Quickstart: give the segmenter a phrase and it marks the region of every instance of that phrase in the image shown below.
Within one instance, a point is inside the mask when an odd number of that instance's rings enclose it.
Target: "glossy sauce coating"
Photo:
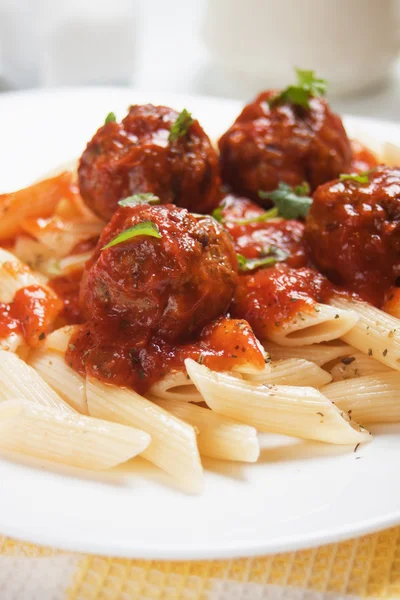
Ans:
[[[59,316],[63,319],[63,324],[76,324],[83,323],[84,321],[79,300],[81,278],[82,279],[82,270],[77,270],[68,275],[55,277],[48,284],[50,288],[54,290],[63,303],[63,309]]]
[[[31,285],[20,289],[16,292],[13,302],[9,304],[0,303],[0,338],[7,337],[11,332],[21,333],[31,347],[36,347],[43,341],[46,335],[50,330],[53,322],[62,309],[62,301],[54,294],[49,290],[40,286]]]
[[[304,232],[304,223],[295,220],[273,219],[262,221],[256,221],[266,212],[263,208],[246,198],[229,195],[222,200],[222,214],[223,224],[232,237],[236,251],[247,258],[261,258],[269,254],[271,246],[277,247],[288,255],[285,263],[294,268],[306,266],[308,262],[303,236]]]
[[[257,337],[261,339],[267,338],[274,329],[281,327],[282,323],[297,315],[301,321],[303,312],[309,312],[313,310],[316,302],[326,303],[332,293],[333,287],[327,279],[316,271],[309,268],[292,269],[286,265],[280,264],[273,267],[259,270],[247,275],[241,275],[239,281],[231,309],[232,317],[239,315],[248,321]]]
[[[191,124],[186,134],[173,141],[168,141],[170,130],[177,118],[179,113],[168,107],[148,105],[131,106],[128,114],[120,123],[114,122],[103,125],[88,144],[81,158],[78,171],[80,191],[85,202],[95,213],[106,220],[110,219],[117,207],[118,201],[138,192],[155,194],[160,198],[162,203],[173,203],[199,213],[210,212],[218,202],[219,192],[219,176],[218,157],[208,137],[196,120]]]
[[[333,282],[356,292],[365,299],[380,306],[388,288],[394,284],[400,275],[400,170],[383,166],[378,168],[369,175],[369,182],[364,184],[351,180],[342,181],[336,180],[318,188],[314,194],[313,201],[306,223],[305,237],[309,246],[312,260],[321,272],[326,274]]]
[[[332,112],[323,98],[310,98],[308,110],[288,103],[279,104],[270,108],[268,103],[278,92],[270,90],[262,93],[251,103],[246,106],[235,122],[219,140],[221,173],[223,181],[231,186],[232,191],[260,202],[258,195],[259,190],[269,191],[277,188],[281,181],[293,186],[298,185],[307,180],[313,190],[319,185],[349,171],[351,167],[352,154],[350,143],[339,117]]]
[[[191,342],[174,344],[163,341],[152,341],[141,348],[128,339],[121,338],[117,339],[98,332],[91,331],[90,326],[86,326],[71,339],[66,356],[67,363],[81,374],[88,374],[111,384],[130,387],[143,394],[157,381],[171,371],[184,369],[184,359],[191,358],[217,371],[227,371],[244,364],[249,363],[261,369],[264,364],[264,356],[250,327],[246,321],[221,318],[207,325],[196,337],[195,341]]]

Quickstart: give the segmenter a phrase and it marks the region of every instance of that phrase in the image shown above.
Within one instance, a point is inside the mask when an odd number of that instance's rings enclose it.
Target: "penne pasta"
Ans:
[[[55,257],[63,257],[69,254],[77,244],[82,242],[99,236],[104,226],[103,222],[84,219],[64,220],[58,217],[54,216],[49,219],[26,219],[21,224],[21,228],[53,253]]]
[[[36,371],[15,354],[0,349],[0,401],[11,400],[17,398],[26,400],[36,404],[52,408],[56,408],[67,413],[75,413],[75,410],[66,403],[40,376]]]
[[[351,299],[347,299],[336,296],[331,300],[331,304],[340,309],[346,309],[348,308],[357,313],[359,320],[350,332],[349,332],[342,337],[346,342],[377,360],[396,370],[400,370],[400,320],[395,318],[367,303],[362,301]]]
[[[254,383],[238,380],[226,374],[214,372],[188,358],[185,362],[188,373],[209,407],[214,411],[252,426],[261,431],[277,433],[338,444],[356,444],[369,440],[369,433],[352,421],[318,390],[310,387],[296,387]]]
[[[159,399],[174,400],[178,400],[186,402],[202,402],[203,398],[197,389],[193,384],[185,371],[172,371],[154,384],[152,386],[149,391],[149,395]]]
[[[11,253],[1,248],[0,249],[0,302],[9,303],[13,301],[16,292],[21,289],[28,286],[41,284],[40,280],[36,277],[34,275],[30,269]]]
[[[356,350],[348,356],[344,357],[332,367],[330,371],[333,381],[337,381],[381,373],[391,372],[392,370],[387,366],[364,353]]]
[[[303,311],[299,312],[293,317],[282,323],[277,327],[271,328],[269,335],[269,339],[278,344],[285,346],[301,346],[325,342],[342,337],[353,328],[358,320],[357,314],[347,308],[343,310],[324,304],[316,303],[311,311]]]
[[[297,347],[293,347],[281,346],[269,341],[265,342],[264,346],[273,361],[285,360],[293,358],[300,359],[304,359],[312,362],[321,367],[334,360],[340,357],[349,355],[353,349],[341,340],[335,340],[331,342],[308,345]]]
[[[351,415],[351,417],[363,423],[388,422],[395,422],[400,421],[400,373],[393,371],[381,373],[363,377],[331,383],[323,388],[323,393],[342,410]]]
[[[200,407],[190,403],[177,400],[154,399],[158,406],[193,426],[198,431],[197,444],[201,455],[219,459],[247,462],[254,462],[258,459],[260,450],[256,430],[252,427],[245,425],[216,413],[206,408]]]
[[[330,382],[332,378],[330,374],[314,363],[303,359],[294,358],[266,364],[264,370],[261,372],[250,374],[243,374],[243,379],[258,383],[268,383],[299,386],[309,386],[320,387]]]
[[[143,452],[150,442],[151,438],[147,433],[133,428],[72,413],[66,413],[56,409],[37,405],[19,400],[11,400],[0,404],[0,450],[4,450],[26,454],[40,458],[83,468],[97,470],[108,469],[126,461]]]
[[[87,261],[92,257],[94,251],[89,251],[79,254],[73,254],[69,256],[63,258],[58,261],[57,265],[58,271],[58,275],[63,276],[67,275],[75,271],[84,269]]]
[[[72,174],[67,172],[63,172],[53,177],[41,181],[19,191],[12,193],[0,195],[0,241],[11,239],[20,231],[22,220],[29,218],[48,217],[52,214],[60,200],[64,197],[70,195],[70,188],[72,181]]]
[[[71,336],[77,332],[81,326],[79,325],[67,325],[55,330],[46,336],[43,344],[43,348],[52,351],[57,352],[64,355],[67,350],[68,346]]]
[[[39,350],[30,354],[28,362],[50,387],[57,392],[64,401],[81,414],[88,414],[85,386],[85,379],[65,362],[63,354],[53,351],[43,351]]]
[[[199,493],[203,487],[203,470],[197,445],[195,429],[187,423],[169,413],[160,407],[131,390],[105,384],[92,378],[87,378],[86,390],[89,414],[98,418],[102,418],[126,425],[135,426],[150,434],[152,440],[150,445],[141,455],[174,477],[189,491]]]

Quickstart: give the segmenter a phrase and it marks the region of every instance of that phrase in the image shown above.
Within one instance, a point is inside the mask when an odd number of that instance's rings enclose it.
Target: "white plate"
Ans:
[[[374,427],[375,438],[369,445],[361,446],[355,454],[352,448],[302,442],[281,436],[263,435],[260,461],[252,466],[206,460],[206,490],[201,497],[187,496],[177,489],[167,476],[138,459],[110,473],[98,474],[58,467],[38,461],[6,458],[0,459],[0,531],[4,534],[47,545],[79,551],[150,559],[193,559],[244,556],[303,548],[347,538],[400,523],[400,485],[398,475],[398,458],[400,454],[400,426]],[[0,96],[0,192],[26,185],[55,166],[80,154],[86,143],[111,109],[121,117],[130,103],[141,102],[165,103],[180,109],[187,106],[201,122],[210,135],[217,137],[232,121],[241,108],[237,102],[206,98],[148,94],[141,92],[108,88],[91,88],[14,94]],[[345,121],[351,134],[396,142],[400,139],[400,128],[393,124],[350,118]]]

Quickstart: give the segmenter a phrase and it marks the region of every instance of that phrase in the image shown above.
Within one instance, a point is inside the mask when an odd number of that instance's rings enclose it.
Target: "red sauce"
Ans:
[[[69,253],[69,255],[73,255],[82,254],[90,251],[94,251],[98,241],[98,237],[93,237],[86,240],[79,242],[73,247]]]
[[[6,337],[12,332],[19,332],[23,334],[28,344],[33,347],[37,346],[43,340],[50,329],[53,322],[62,308],[62,303],[58,297],[50,291],[40,286],[33,285],[22,288],[16,292],[13,302],[9,304],[0,304],[0,337]]]
[[[222,216],[224,225],[231,235],[234,242],[235,250],[247,258],[261,258],[269,254],[271,246],[275,246],[287,253],[288,257],[285,262],[293,268],[299,268],[307,265],[308,260],[303,239],[304,225],[301,221],[277,219],[262,221],[253,221],[267,212],[263,208],[248,199],[231,195],[224,198]],[[241,221],[252,221],[249,223],[241,223]]]
[[[334,288],[327,279],[316,271],[310,268],[292,269],[285,265],[280,264],[271,268],[261,269],[253,273],[240,276],[239,282],[231,309],[232,316],[244,318],[249,322],[257,337],[261,339],[268,338],[271,332],[296,315],[301,319],[301,313],[313,311],[317,302],[324,303],[328,300]]]
[[[379,165],[379,163],[375,155],[365,146],[357,140],[351,140],[352,154],[351,172],[362,172],[367,171]]]
[[[79,299],[80,283],[82,276],[82,270],[77,270],[68,275],[57,277],[51,280],[48,285],[50,286],[63,301],[63,308],[60,316],[65,322],[65,324],[74,324],[83,323],[84,321],[80,308]]]
[[[261,369],[264,364],[264,356],[251,329],[246,321],[222,317],[205,327],[195,341],[182,344],[173,344],[160,341],[154,341],[141,347],[136,344],[134,340],[129,341],[118,339],[92,328],[88,324],[72,337],[66,355],[66,360],[70,366],[83,375],[88,374],[103,381],[119,386],[130,387],[143,394],[157,381],[170,371],[184,369],[184,359],[191,358],[217,371],[228,371],[240,365],[249,363]]]

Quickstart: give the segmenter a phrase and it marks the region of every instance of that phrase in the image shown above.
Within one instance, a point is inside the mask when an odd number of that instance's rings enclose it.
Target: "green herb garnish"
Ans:
[[[278,209],[275,207],[267,211],[256,217],[240,220],[235,221],[234,223],[240,225],[247,225],[247,224],[263,222],[277,217],[279,213]]]
[[[305,109],[309,109],[309,101],[310,97],[316,97],[325,95],[327,90],[327,82],[326,80],[315,77],[315,72],[311,70],[302,70],[296,68],[297,80],[297,84],[289,86],[283,90],[269,101],[269,106],[272,107],[278,104],[285,103],[289,103],[303,107]]]
[[[111,112],[106,116],[104,124],[106,124],[116,122],[116,116],[114,112]]]
[[[311,192],[309,186],[306,182],[293,188],[288,185],[288,184],[281,182],[276,190],[269,192],[259,191],[258,194],[261,199],[268,199],[272,201],[278,211],[278,214],[285,219],[292,219],[305,218],[312,203],[312,198],[307,195]]]
[[[169,142],[173,142],[177,140],[177,139],[186,135],[190,127],[194,122],[191,113],[186,110],[188,109],[183,109],[174,122],[171,127],[168,139]]]
[[[161,235],[158,229],[157,225],[150,221],[143,221],[121,232],[102,248],[102,250],[106,249],[119,244],[123,242],[127,241],[137,236],[148,236],[157,238],[161,238]]]
[[[253,259],[249,259],[238,253],[237,258],[240,272],[248,272],[253,271],[259,268],[272,266],[279,262],[286,260],[288,254],[275,246],[270,246],[268,254],[264,257],[257,258]]]
[[[224,219],[223,213],[224,207],[225,206],[220,206],[213,210],[213,211],[211,214],[211,215],[214,219],[220,223],[223,223]]]
[[[118,203],[119,205],[125,207],[131,207],[135,206],[139,204],[148,204],[153,205],[160,204],[160,200],[159,197],[151,193],[138,193],[121,200]]]
[[[370,183],[369,182],[369,176],[370,172],[369,171],[365,171],[360,173],[340,174],[339,179],[342,181],[347,181],[347,180],[362,184]]]

